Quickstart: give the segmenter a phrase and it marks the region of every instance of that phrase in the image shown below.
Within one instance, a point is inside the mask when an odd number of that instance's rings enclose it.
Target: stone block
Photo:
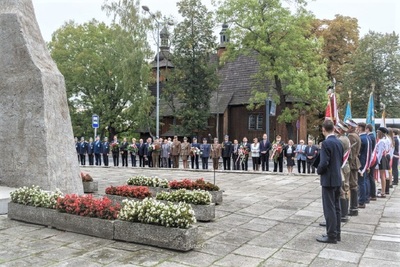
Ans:
[[[190,204],[195,214],[196,220],[201,221],[210,221],[214,219],[215,217],[215,203],[212,203],[208,205],[198,205]]]
[[[30,206],[11,202],[8,202],[8,218],[10,219],[17,220],[29,223],[37,224],[47,226],[52,226],[55,219],[59,214],[58,210],[46,208]]]
[[[216,204],[217,205],[222,204],[223,200],[223,191],[221,190],[217,191],[207,191],[211,194],[212,198],[211,202]]]
[[[152,196],[154,197],[158,194],[156,193],[163,192],[169,192],[170,190],[169,188],[157,187],[148,187],[149,191],[150,191]]]
[[[197,227],[193,226],[187,229],[175,228],[156,225],[140,223],[136,223],[118,220],[114,221],[114,239],[118,240],[149,245],[159,247],[182,251],[188,251],[192,249],[196,246],[197,242],[198,231]]]
[[[82,216],[64,213],[58,212],[57,216],[55,216],[54,220],[51,226],[57,229],[71,232],[93,236],[102,238],[107,239],[113,239],[114,233],[114,220],[109,220]]]
[[[112,200],[116,203],[117,203],[121,204],[123,200],[128,199],[129,201],[133,200],[131,201],[142,201],[143,199],[134,198],[121,196],[117,195],[106,194],[105,197],[106,197]]]
[[[93,181],[89,182],[81,182],[83,183],[83,187],[84,193],[90,193],[97,192],[98,190],[98,182],[96,181]]]

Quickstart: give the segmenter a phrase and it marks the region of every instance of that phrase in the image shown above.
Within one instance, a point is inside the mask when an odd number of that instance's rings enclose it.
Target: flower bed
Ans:
[[[172,189],[177,189],[198,190],[203,190],[208,191],[211,195],[212,196],[211,201],[216,204],[221,204],[222,202],[222,192],[219,188],[219,187],[209,182],[205,182],[203,178],[201,178],[194,181],[188,179],[184,179],[180,181],[174,180],[169,182],[169,187]]]
[[[115,186],[117,187],[112,186],[108,187],[105,189],[105,193],[111,195],[116,195],[124,197],[128,197],[132,198],[143,199],[147,197],[151,197],[151,194],[148,187],[142,186],[129,186],[125,185],[123,186]]]
[[[11,201],[15,203],[32,206],[39,207],[55,209],[56,207],[58,197],[62,196],[61,192],[57,190],[56,192],[50,192],[42,190],[39,186],[33,186],[29,187],[23,187],[19,188],[14,191],[10,193]]]
[[[153,177],[149,177],[142,175],[138,175],[128,179],[127,182],[128,185],[141,186],[145,186],[149,187],[149,189],[152,195],[156,195],[158,192],[167,191],[169,190],[168,180],[166,179],[162,179],[155,176]]]

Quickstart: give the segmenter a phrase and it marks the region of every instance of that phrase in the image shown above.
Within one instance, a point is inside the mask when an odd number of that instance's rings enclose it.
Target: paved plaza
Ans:
[[[191,171],[164,169],[157,169],[85,167],[81,170],[88,171],[99,184],[100,195],[110,185],[123,185],[128,178],[137,174],[151,176],[155,175],[170,180],[187,178],[194,179],[203,177],[207,181],[213,182],[215,176],[216,182],[224,192],[223,204],[216,206],[216,218],[213,222],[197,223],[199,230],[199,241],[196,248],[189,252],[179,252],[142,245],[102,239],[10,220],[4,215],[0,216],[0,266],[159,266],[163,267],[198,266],[325,266],[400,266],[400,194],[396,186],[386,199],[379,199],[367,205],[367,209],[360,209],[359,216],[353,217],[346,223],[342,225],[342,241],[337,244],[327,244],[319,243],[314,239],[325,231],[324,227],[319,226],[319,222],[323,221],[319,177],[315,175],[293,175],[255,172]]]

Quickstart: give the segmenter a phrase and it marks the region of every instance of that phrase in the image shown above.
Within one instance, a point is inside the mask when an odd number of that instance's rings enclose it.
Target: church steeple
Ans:
[[[166,27],[164,26],[160,33],[160,41],[161,39],[160,45],[160,49],[163,50],[169,50],[169,33]]]
[[[217,53],[217,54],[219,58],[226,49],[226,43],[230,42],[229,41],[229,38],[227,34],[228,25],[225,22],[222,26],[222,29],[220,33],[220,42]]]

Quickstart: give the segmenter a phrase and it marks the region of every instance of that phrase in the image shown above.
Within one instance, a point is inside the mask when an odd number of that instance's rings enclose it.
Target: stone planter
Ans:
[[[191,204],[189,203],[195,214],[196,220],[199,221],[203,221],[205,222],[213,220],[215,217],[215,203],[211,203],[208,205],[199,205]],[[162,202],[166,203],[169,201],[163,200],[156,200]],[[175,203],[177,202],[172,202]]]
[[[109,220],[97,218],[89,217],[57,212],[57,215],[54,220],[52,226],[57,229],[77,233],[98,237],[106,239],[113,239],[114,235],[114,220]]]
[[[42,225],[48,226],[52,226],[55,219],[59,214],[58,210],[46,208],[30,206],[11,202],[8,202],[8,218],[10,219],[22,221],[29,223],[37,224]]]
[[[129,201],[133,200],[134,201],[142,201],[143,199],[134,198],[121,196],[117,195],[106,194],[105,196],[114,202],[117,203],[121,204],[123,200],[128,199]]]
[[[188,251],[196,247],[198,231],[197,227],[192,227],[188,229],[175,228],[148,224],[127,222],[127,221],[116,220],[114,223],[114,239],[119,240],[149,245],[181,251]]]
[[[169,192],[170,190],[169,188],[157,187],[148,187],[148,188],[154,198],[157,194],[157,193],[165,191]]]
[[[223,191],[221,190],[217,191],[207,191],[212,195],[212,199],[211,202],[216,204],[217,205],[222,204],[223,200]]]
[[[83,184],[84,193],[90,193],[97,192],[98,190],[98,183],[97,181],[93,181],[91,182],[82,182]]]

